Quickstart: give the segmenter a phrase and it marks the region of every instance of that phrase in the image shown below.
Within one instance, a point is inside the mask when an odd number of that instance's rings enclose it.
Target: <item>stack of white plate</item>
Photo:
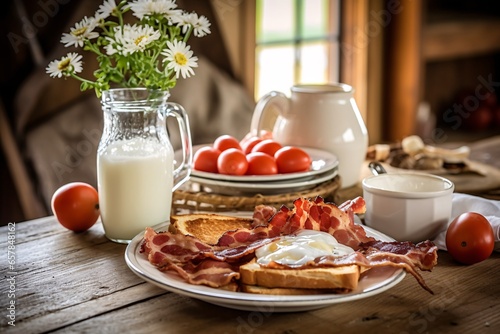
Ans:
[[[329,152],[317,149],[307,148],[303,148],[310,156],[312,161],[310,169],[304,172],[269,175],[250,175],[238,176],[228,175],[198,171],[193,169],[191,173],[190,181],[200,185],[206,190],[223,195],[251,195],[255,194],[270,195],[289,193],[310,189],[315,187],[334,178],[338,173],[338,160],[336,156]],[[202,145],[193,147],[194,151],[206,145]]]

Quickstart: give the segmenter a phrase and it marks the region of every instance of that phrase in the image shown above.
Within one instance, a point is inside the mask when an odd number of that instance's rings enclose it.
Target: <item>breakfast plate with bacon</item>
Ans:
[[[264,308],[272,312],[303,311],[368,297],[390,289],[402,280],[408,271],[424,289],[432,293],[417,269],[430,271],[437,264],[437,247],[427,240],[415,245],[408,242],[397,242],[382,233],[355,223],[354,215],[365,211],[365,201],[360,197],[337,206],[319,197],[313,200],[302,198],[295,199],[293,208],[284,207],[277,209],[261,205],[256,207],[252,218],[231,217],[214,214],[193,214],[173,216],[167,225],[147,229],[133,239],[127,248],[125,256],[127,264],[133,272],[145,280],[173,292],[226,307],[245,310],[260,310]]]
[[[345,302],[366,298],[384,292],[399,283],[405,276],[405,270],[394,268],[380,268],[367,271],[360,279],[357,288],[345,294],[332,293],[316,294],[312,291],[310,295],[271,295],[229,291],[202,285],[190,284],[174,273],[160,271],[157,267],[151,264],[141,251],[142,235],[138,235],[129,245],[126,254],[126,261],[132,271],[145,280],[169,291],[217,305],[230,308],[251,311],[284,312],[307,311]],[[367,228],[368,234],[378,239],[388,241],[392,239],[374,230]]]

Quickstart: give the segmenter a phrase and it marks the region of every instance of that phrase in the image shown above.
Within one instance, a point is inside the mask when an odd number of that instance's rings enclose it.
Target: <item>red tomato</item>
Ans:
[[[221,135],[214,141],[213,146],[215,148],[221,151],[221,152],[226,150],[230,148],[235,148],[241,150],[241,148],[240,144],[238,140],[232,136],[228,135]]]
[[[193,168],[200,171],[215,173],[218,173],[217,162],[218,157],[221,153],[221,151],[215,148],[206,146],[201,148],[194,154],[193,161]]]
[[[261,130],[259,134],[257,134],[254,132],[250,132],[246,134],[240,142],[241,147],[243,148],[243,147],[246,143],[249,140],[256,137],[261,139],[263,140],[267,139],[271,139],[274,137],[273,136],[272,132],[265,130]]]
[[[464,121],[464,124],[466,128],[471,130],[478,131],[484,130],[488,128],[491,124],[493,119],[493,114],[490,107],[484,104],[482,104],[473,110],[469,115]]]
[[[235,148],[230,148],[220,153],[217,163],[218,171],[220,174],[235,175],[244,175],[248,168],[248,162],[245,155],[242,151]]]
[[[73,182],[65,185],[56,190],[52,197],[51,204],[52,210],[60,224],[66,228],[76,232],[81,232],[85,231],[94,225],[99,216],[99,209],[98,194],[95,188],[88,184],[80,182]]]
[[[255,137],[258,137],[256,136],[251,132],[247,133],[240,141],[240,146],[243,147],[248,140]]]
[[[301,149],[296,147],[289,146],[285,146],[276,152],[274,156],[277,163],[279,173],[286,173],[301,172],[309,170],[311,162],[311,159],[308,153]]]
[[[275,141],[271,139],[265,139],[255,145],[251,151],[252,152],[262,152],[274,157],[274,155],[278,150],[282,148],[282,145]]]
[[[242,140],[241,145],[241,146],[244,153],[248,155],[252,150],[254,146],[264,140],[258,137],[250,137],[243,142]]]
[[[455,218],[449,226],[446,235],[446,244],[449,254],[456,260],[465,264],[472,264],[480,262],[488,258],[493,251],[495,242],[493,230],[487,219],[482,214],[472,212],[462,214]]]
[[[265,130],[261,130],[259,135],[261,136],[259,137],[265,140],[266,139],[272,139],[273,137],[273,133],[271,131]]]
[[[260,152],[254,152],[247,155],[248,165],[248,169],[246,173],[248,175],[270,175],[277,174],[278,170],[276,162],[274,158],[267,154]]]

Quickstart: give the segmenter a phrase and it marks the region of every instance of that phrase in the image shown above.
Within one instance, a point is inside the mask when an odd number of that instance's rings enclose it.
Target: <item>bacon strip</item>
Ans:
[[[362,226],[354,224],[354,213],[365,213],[365,202],[363,198],[358,197],[345,203],[338,207],[331,203],[324,202],[322,198],[318,197],[314,202],[308,201],[302,198],[298,199],[294,202],[295,211],[290,220],[290,233],[300,229],[311,229],[326,232],[334,236],[338,242],[356,250],[362,242],[374,241],[375,239],[367,236],[365,231]]]
[[[258,226],[254,228],[242,228],[235,230],[226,232],[220,237],[218,241],[217,246],[224,247],[234,247],[245,246],[258,240],[279,237],[282,233],[282,229],[280,224],[270,224],[266,226]],[[273,220],[280,221],[284,223],[288,222],[287,221],[288,215],[283,209],[273,216]]]
[[[431,271],[437,263],[437,247],[429,240],[421,242],[416,245],[410,242],[384,242],[377,240],[361,244],[361,248],[368,254],[383,253],[389,253],[397,255],[401,257],[405,257],[406,261],[410,262],[421,270]]]
[[[277,212],[276,208],[272,207],[261,204],[255,207],[253,214],[253,222],[251,226],[254,227],[261,226],[267,226],[269,221]]]
[[[313,201],[301,198],[294,201],[294,208],[291,210],[283,206],[269,221],[268,226],[260,226],[250,229],[240,229],[232,231],[228,231],[222,235],[217,244],[218,246],[233,247],[247,244],[259,239],[292,234],[301,229],[308,229],[322,231],[332,234],[339,242],[355,249],[359,248],[360,243],[376,240],[367,236],[365,230],[361,226],[354,224],[354,213],[365,213],[365,203],[363,197],[358,197],[345,203],[338,207],[332,203],[325,203],[322,197],[318,197]],[[264,209],[259,208],[259,212]]]
[[[191,284],[205,285],[217,288],[223,286],[227,285],[233,281],[240,278],[239,265],[235,265],[227,262],[209,259],[206,259],[197,264],[190,261],[182,264],[170,263],[160,269],[163,271],[173,270],[186,281]]]
[[[382,252],[378,251],[366,255],[366,258],[369,262],[371,267],[389,266],[403,268],[409,273],[414,276],[417,281],[421,286],[423,288],[433,295],[434,293],[426,284],[422,276],[417,272],[416,267],[407,257],[401,255],[388,252]]]
[[[180,234],[173,234],[167,231],[158,233],[151,228],[147,228],[145,232],[144,239],[141,247],[141,251],[147,254],[149,262],[163,271],[174,271],[186,281],[192,284],[201,284],[213,287],[219,287],[227,285],[240,277],[239,270],[239,266],[248,262],[254,258],[255,250],[267,243],[272,242],[273,238],[259,239],[249,245],[231,248],[222,248],[209,245],[202,242],[192,236]]]
[[[143,242],[141,246],[141,252],[148,254],[148,259],[154,266],[161,267],[167,266],[173,263],[185,263],[191,261],[200,261],[206,258],[218,261],[237,262],[250,255],[252,259],[256,249],[276,239],[268,238],[257,239],[249,245],[225,248],[210,245],[202,242],[195,237],[189,235],[177,234],[173,234],[167,231],[163,232],[157,232],[148,226],[145,233]]]
[[[151,228],[147,227],[144,236],[144,240],[141,246],[141,251],[147,253],[149,262],[156,266],[161,267],[169,263],[181,263],[189,261],[198,256],[203,252],[212,251],[212,246],[211,246],[200,241],[195,237],[181,234],[174,234],[167,232],[158,233]]]

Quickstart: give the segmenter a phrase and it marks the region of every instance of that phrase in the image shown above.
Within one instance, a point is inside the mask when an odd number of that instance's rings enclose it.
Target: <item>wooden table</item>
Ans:
[[[126,246],[108,241],[104,236],[101,224],[97,224],[85,233],[76,234],[61,227],[52,216],[0,228],[2,256],[0,306],[0,332],[9,333],[70,332],[75,333],[139,333],[148,332],[193,333],[328,333],[336,331],[346,333],[448,333],[498,333],[500,329],[500,254],[495,253],[488,260],[472,266],[461,266],[452,261],[446,252],[439,252],[439,263],[432,273],[424,273],[424,278],[436,295],[431,295],[422,289],[410,275],[390,290],[368,298],[335,305],[312,311],[293,313],[262,313],[255,311],[240,311],[217,306],[166,291],[142,280],[127,267],[124,256]]]

